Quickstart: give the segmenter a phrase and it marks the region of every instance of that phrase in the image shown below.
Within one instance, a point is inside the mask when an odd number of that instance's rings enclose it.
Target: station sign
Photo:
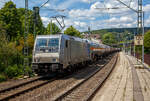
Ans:
[[[136,35],[138,36],[134,36],[134,45],[143,45],[143,39],[144,39],[142,35]]]

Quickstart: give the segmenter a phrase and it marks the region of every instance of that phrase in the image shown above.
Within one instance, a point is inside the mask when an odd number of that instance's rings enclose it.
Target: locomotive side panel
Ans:
[[[71,44],[70,46],[71,52],[71,64],[76,64],[80,62],[81,60],[81,49],[82,51],[81,43],[75,40],[70,40]]]

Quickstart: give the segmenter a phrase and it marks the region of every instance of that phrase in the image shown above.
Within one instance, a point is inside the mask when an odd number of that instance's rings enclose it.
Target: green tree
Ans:
[[[21,36],[23,36],[25,25],[25,9],[23,8],[19,8],[17,9],[21,23]],[[40,15],[38,17],[38,21],[37,19],[36,24],[35,30],[37,35],[42,34],[44,34],[45,30],[45,28],[42,22]],[[32,10],[28,10],[28,17],[29,15],[28,21],[29,33],[32,33],[33,35],[34,31],[34,24],[33,15],[33,11]]]
[[[145,52],[150,54],[150,29],[144,36],[144,42]]]
[[[1,70],[2,70],[8,67],[8,65],[14,64],[16,62],[14,62],[17,55],[16,56],[17,52],[16,47],[16,43],[12,42],[8,42],[8,40],[5,33],[0,33],[0,62]]]
[[[0,23],[0,76],[3,76],[1,77],[0,78],[0,82],[2,78],[3,79],[2,82],[5,78],[6,77],[13,78],[8,76],[10,75],[17,76],[20,74],[21,76],[23,69],[19,68],[22,66],[18,64],[21,64],[22,63],[22,59],[21,55],[17,50],[16,46],[16,42],[9,42],[7,36],[6,38],[6,33],[2,25]],[[12,71],[11,68],[12,69],[16,72],[9,72]],[[17,66],[19,66],[15,69],[14,67],[15,65],[15,67]],[[17,72],[17,75],[15,75],[16,73]],[[16,71],[16,70],[17,69],[19,70]]]
[[[7,33],[10,37],[12,39],[18,34],[16,33],[20,33],[20,28],[21,22],[20,22],[16,6],[12,1],[9,1],[9,3],[8,1],[0,11],[0,21],[3,21],[5,25],[6,31]]]
[[[4,27],[5,25],[3,21],[0,21],[0,34],[6,34],[6,28]]]
[[[81,37],[81,35],[79,31],[72,26],[68,27],[64,32],[65,34],[73,36]]]
[[[45,35],[46,34],[56,34],[60,32],[60,30],[58,26],[54,23],[49,23],[47,26]]]
[[[111,44],[116,44],[116,40],[114,35],[111,33],[106,33],[108,34],[104,34],[102,37],[102,40],[104,44],[113,45]]]
[[[8,40],[6,38],[6,32],[4,28],[2,23],[4,23],[0,21],[0,72],[3,71],[6,66],[7,63],[4,59],[3,61],[5,54],[4,56],[6,45],[8,44]]]

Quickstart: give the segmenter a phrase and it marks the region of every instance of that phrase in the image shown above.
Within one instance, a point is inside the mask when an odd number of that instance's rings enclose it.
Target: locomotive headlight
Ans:
[[[58,59],[57,58],[53,58],[52,61],[54,62],[58,62]]]

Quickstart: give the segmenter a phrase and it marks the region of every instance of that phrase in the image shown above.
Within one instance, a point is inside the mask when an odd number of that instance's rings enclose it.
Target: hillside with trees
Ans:
[[[134,33],[136,36],[137,32],[137,28],[110,28],[112,29],[107,29],[95,30],[91,31],[91,34],[100,34],[102,41],[104,44],[108,44],[109,45],[114,44],[123,43],[127,40],[133,40],[134,38]],[[144,29],[146,34],[150,29],[150,27],[145,27]],[[111,40],[108,40],[108,39],[108,37],[106,38],[103,38],[107,36],[109,35],[107,34],[111,35],[109,37],[113,37],[114,38],[109,38]],[[114,42],[111,41],[114,40]],[[147,38],[146,36],[145,38]],[[106,39],[107,39],[107,40],[104,40]]]
[[[127,32],[135,34],[134,33],[136,34],[137,32],[137,28],[111,28],[109,29],[103,29],[90,31],[94,34],[103,34],[108,32],[115,33],[122,33]],[[150,31],[150,27],[145,27],[144,29],[146,33],[149,29]]]

